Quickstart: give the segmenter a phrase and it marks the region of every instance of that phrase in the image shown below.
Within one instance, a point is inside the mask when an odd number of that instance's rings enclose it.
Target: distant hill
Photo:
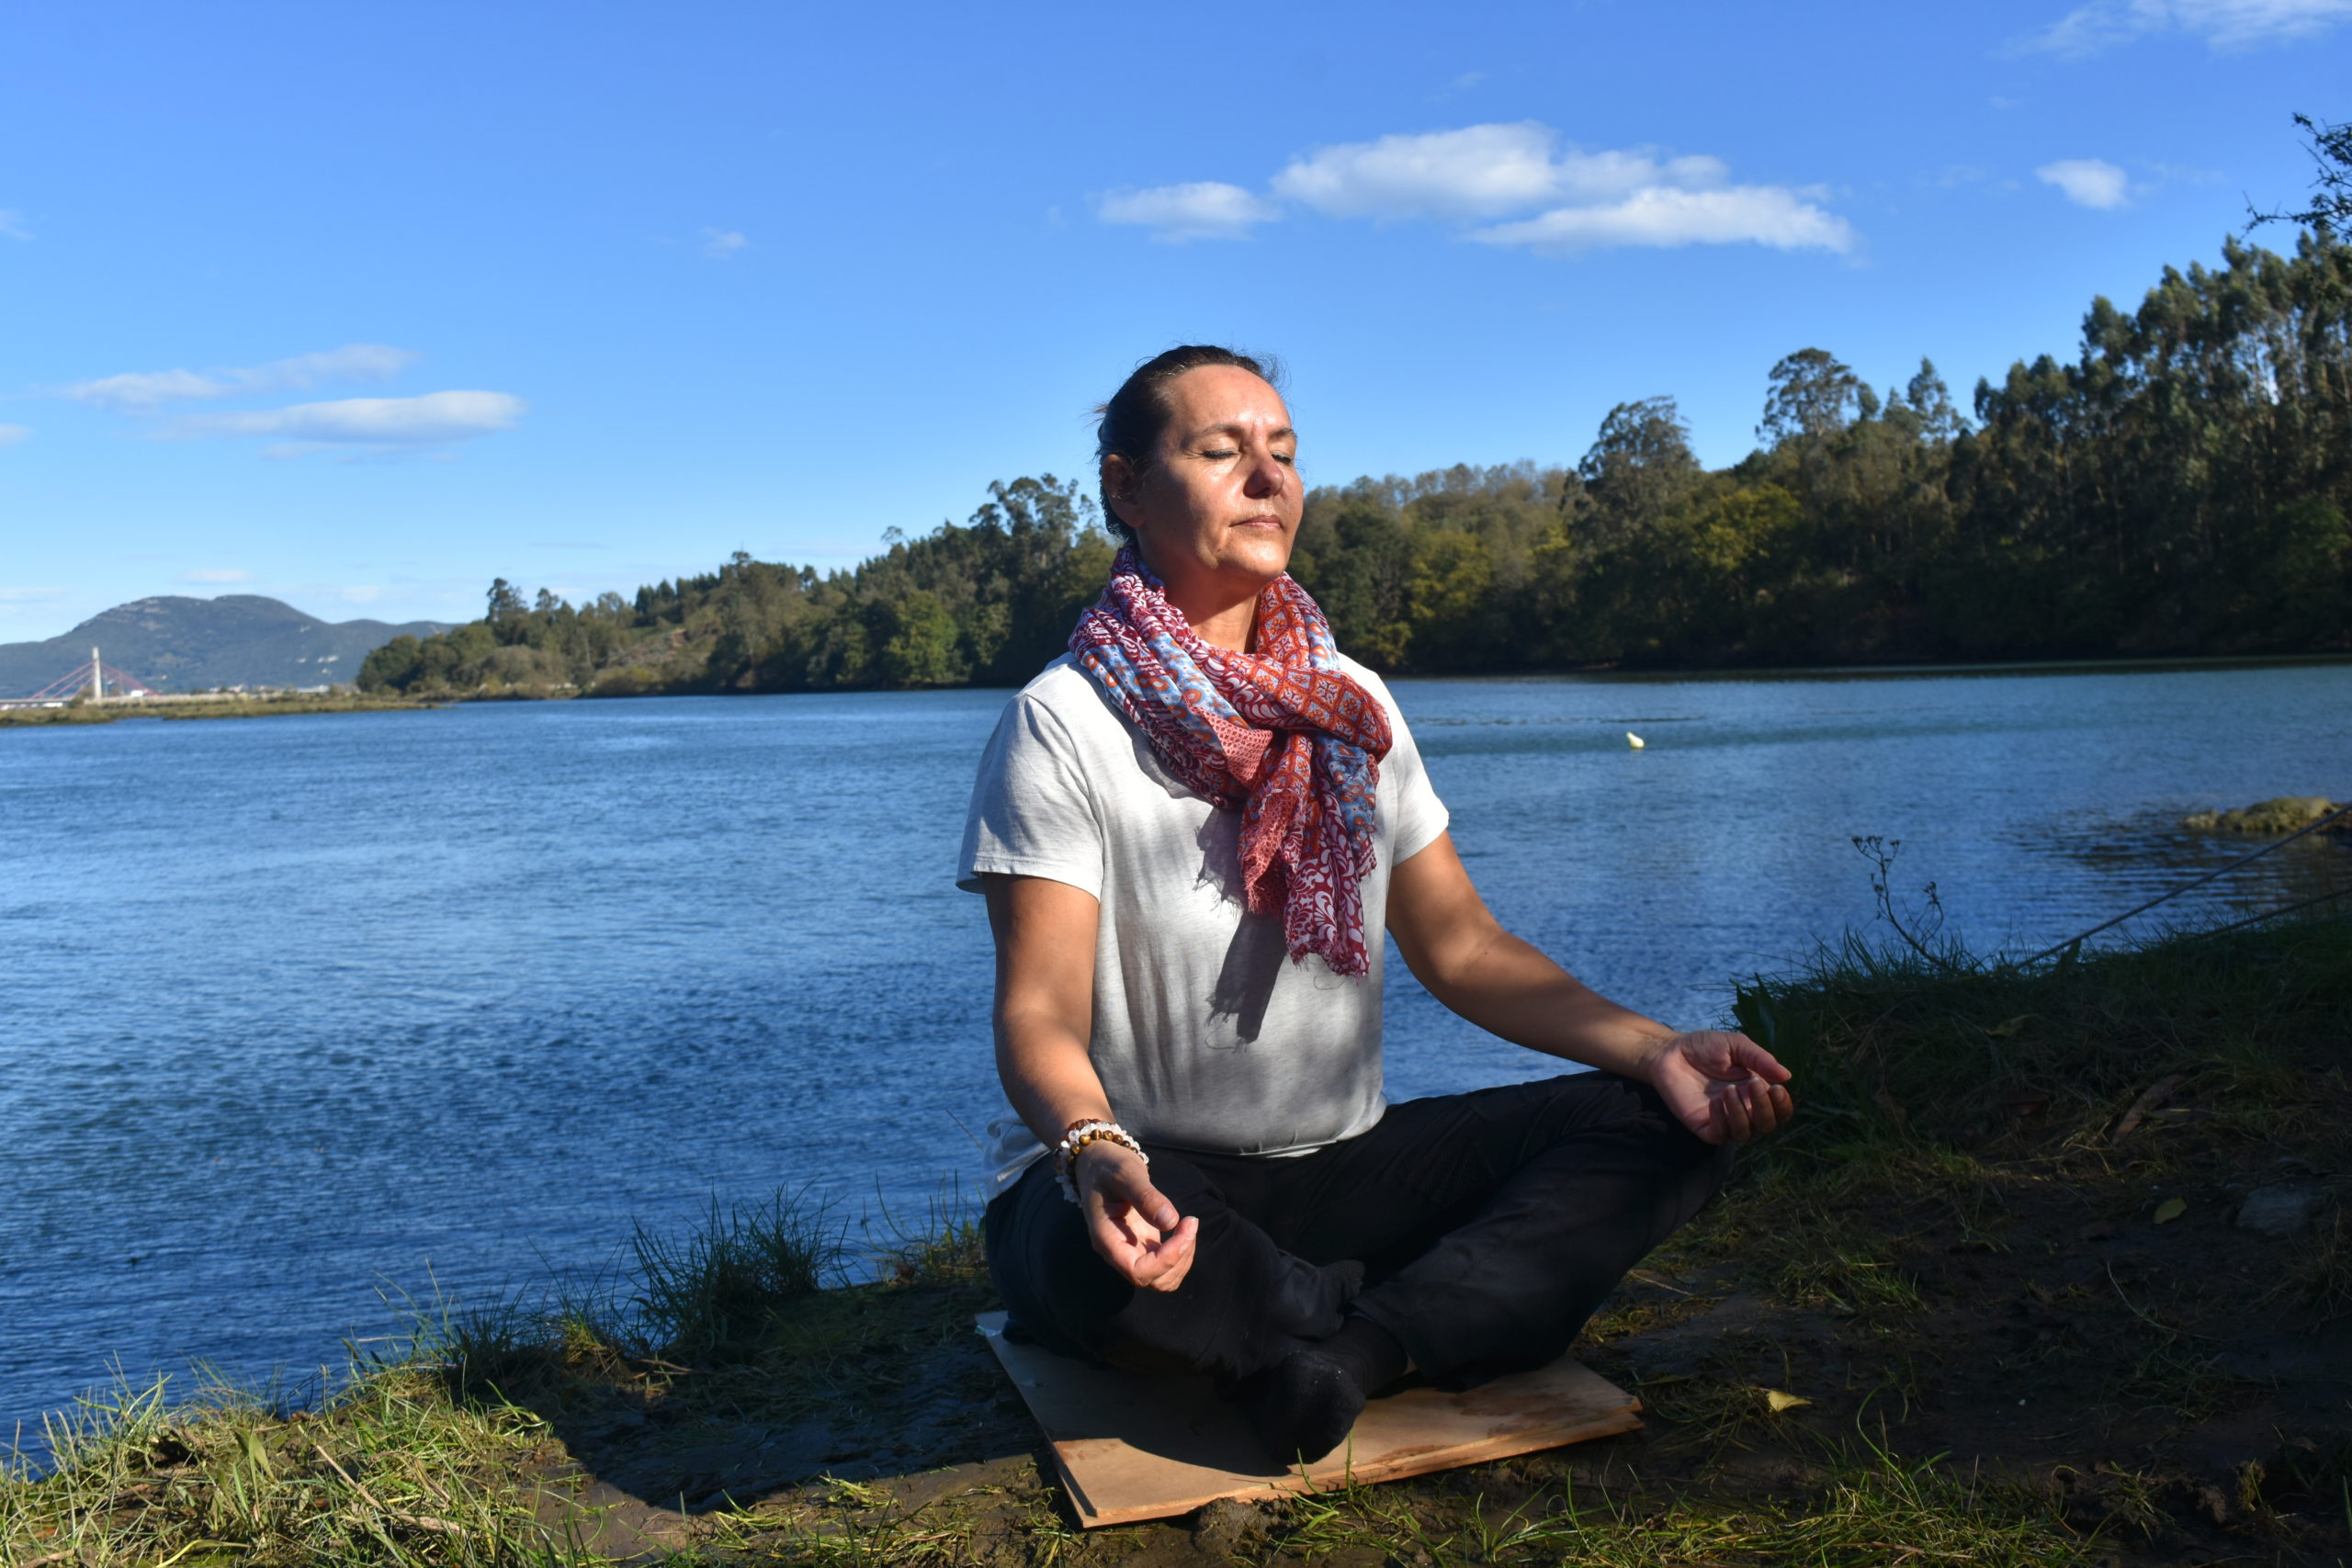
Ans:
[[[269,597],[236,593],[209,600],[170,595],[142,599],[104,612],[62,636],[42,641],[0,644],[0,696],[21,696],[44,688],[87,660],[95,645],[107,663],[164,692],[186,692],[218,686],[312,686],[352,680],[368,653],[401,634],[424,637],[450,629],[447,623],[420,622],[394,625],[368,619],[329,624]]]

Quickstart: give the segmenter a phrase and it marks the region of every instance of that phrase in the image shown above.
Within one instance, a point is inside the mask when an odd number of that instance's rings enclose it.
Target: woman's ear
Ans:
[[[1101,462],[1100,475],[1102,490],[1114,515],[1132,531],[1136,529],[1133,512],[1140,478],[1128,457],[1117,453],[1105,454]]]

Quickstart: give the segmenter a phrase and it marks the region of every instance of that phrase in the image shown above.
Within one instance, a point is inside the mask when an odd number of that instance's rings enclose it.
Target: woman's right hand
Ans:
[[[1145,1162],[1125,1147],[1108,1140],[1096,1140],[1079,1150],[1072,1175],[1094,1250],[1124,1278],[1136,1287],[1167,1292],[1179,1288],[1193,1260],[1198,1226],[1196,1218],[1181,1215],[1175,1205],[1150,1184]]]
[[[1050,1148],[1075,1120],[1109,1121],[1115,1119],[1090,1055],[1094,962],[1100,905],[1092,894],[1048,878],[990,874],[981,877],[999,956],[995,1016],[998,1071],[1012,1105]],[[1193,1258],[1197,1224],[1151,1185],[1143,1159],[1116,1143],[1097,1139],[1080,1149],[1072,1175],[1093,1249],[1135,1287],[1171,1292],[1182,1283]]]

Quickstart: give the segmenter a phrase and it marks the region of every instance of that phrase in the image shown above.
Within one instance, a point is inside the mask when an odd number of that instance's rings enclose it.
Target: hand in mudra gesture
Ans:
[[[1072,1173],[1093,1249],[1133,1286],[1170,1292],[1180,1286],[1193,1261],[1198,1221],[1180,1214],[1174,1203],[1151,1186],[1145,1163],[1129,1149],[1107,1140],[1097,1140],[1080,1149]]]
[[[1667,1105],[1694,1134],[1709,1144],[1741,1141],[1775,1131],[1793,1118],[1793,1100],[1784,1086],[1793,1075],[1765,1050],[1744,1034],[1724,1031],[1698,1031],[1673,1035],[1661,1042],[1648,1062],[1648,1078]]]

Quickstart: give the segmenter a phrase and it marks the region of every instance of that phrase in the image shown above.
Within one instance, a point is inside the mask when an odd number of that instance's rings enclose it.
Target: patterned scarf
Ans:
[[[1390,724],[1382,705],[1340,668],[1327,620],[1308,593],[1285,573],[1261,589],[1256,607],[1255,653],[1232,652],[1204,643],[1165,596],[1163,584],[1130,547],[1120,551],[1102,598],[1081,616],[1069,644],[1079,661],[1141,729],[1162,763],[1182,783],[1219,806],[1244,813],[1238,850],[1248,908],[1263,916],[1281,910],[1288,952],[1295,962],[1318,953],[1336,974],[1361,976],[1370,970],[1360,883],[1373,868],[1378,765],[1392,743]]]

